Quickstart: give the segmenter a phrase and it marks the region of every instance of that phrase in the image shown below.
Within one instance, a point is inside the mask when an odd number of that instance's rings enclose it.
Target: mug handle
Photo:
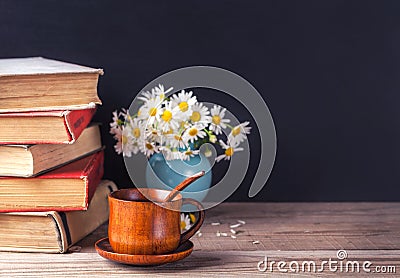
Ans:
[[[204,222],[205,216],[204,208],[201,203],[194,199],[190,198],[184,198],[182,204],[191,204],[197,207],[199,212],[199,215],[197,220],[190,229],[181,234],[180,242],[179,246],[185,242],[191,238],[200,228]]]

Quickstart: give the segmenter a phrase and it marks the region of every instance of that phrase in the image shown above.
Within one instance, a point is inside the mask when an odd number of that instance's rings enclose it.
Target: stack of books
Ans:
[[[102,148],[99,125],[91,123],[97,105],[101,104],[97,91],[98,77],[104,72],[100,69],[96,69],[38,57],[34,58],[0,59],[0,251],[64,253],[72,245],[93,231],[108,219],[108,210],[107,195],[117,188],[112,181],[102,180],[104,156]]]

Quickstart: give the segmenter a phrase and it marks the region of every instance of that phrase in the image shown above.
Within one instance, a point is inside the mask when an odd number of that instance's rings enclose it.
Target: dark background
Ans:
[[[105,177],[116,181],[120,187],[131,185],[121,157],[113,152],[113,138],[107,133],[112,110],[128,106],[140,89],[154,78],[173,69],[195,65],[210,65],[225,68],[242,76],[252,83],[262,95],[269,107],[276,125],[278,147],[275,165],[266,187],[253,200],[247,197],[248,189],[257,164],[259,147],[256,129],[250,136],[252,166],[243,184],[229,200],[258,201],[268,200],[285,201],[400,200],[400,112],[400,1],[159,1],[47,1],[0,1],[0,58],[34,56],[42,56],[105,69],[105,74],[99,81],[99,94],[104,103],[94,119],[103,123],[103,142],[107,146]],[[249,113],[234,101],[224,99],[225,95],[194,90],[200,100],[221,102],[229,109],[233,109],[241,121],[249,119]],[[217,176],[222,173],[216,168],[214,172]]]

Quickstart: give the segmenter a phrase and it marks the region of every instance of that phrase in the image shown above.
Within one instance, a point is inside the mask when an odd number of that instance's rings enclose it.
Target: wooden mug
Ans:
[[[136,189],[121,189],[113,192],[108,196],[110,209],[109,216],[109,226],[108,231],[109,241],[114,252],[125,254],[164,254],[172,252],[180,245],[192,237],[199,229],[203,223],[205,214],[203,206],[198,201],[188,198],[183,198],[179,193],[171,202],[163,202],[162,206],[153,202],[161,202],[170,192],[165,190],[146,188],[141,188],[140,190]],[[195,206],[199,209],[199,215],[197,220],[189,230],[181,234],[180,223],[180,210],[183,204],[191,204]]]

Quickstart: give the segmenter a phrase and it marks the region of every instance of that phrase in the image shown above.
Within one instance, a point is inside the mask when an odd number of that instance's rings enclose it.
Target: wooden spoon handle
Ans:
[[[195,174],[189,177],[183,181],[171,191],[168,195],[164,200],[164,202],[168,202],[172,200],[178,193],[184,189],[190,184],[192,183],[199,178],[205,175],[205,171],[201,171],[201,172]]]

